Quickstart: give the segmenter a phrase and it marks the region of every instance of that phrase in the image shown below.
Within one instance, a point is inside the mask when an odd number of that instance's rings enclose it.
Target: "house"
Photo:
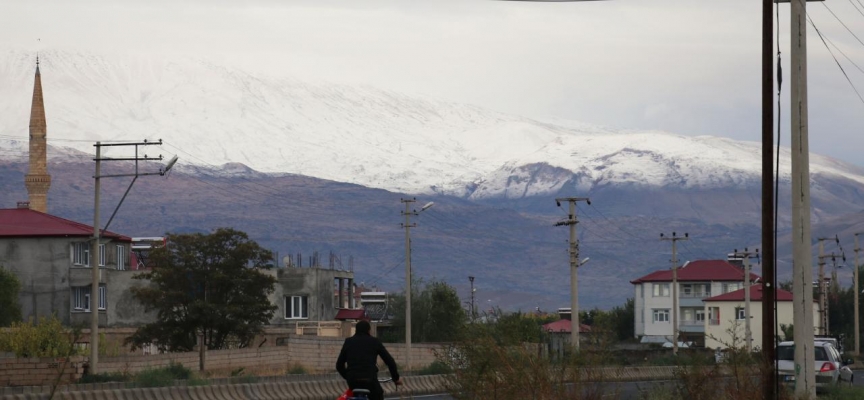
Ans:
[[[142,283],[131,278],[136,272],[131,269],[130,254],[131,238],[114,232],[104,231],[101,236],[98,260],[91,256],[93,228],[87,225],[31,209],[25,203],[14,209],[0,209],[0,264],[14,273],[21,283],[19,301],[24,319],[56,315],[64,325],[77,325],[90,326],[92,308],[98,309],[100,326],[117,327],[138,325],[152,320],[152,315],[145,314],[142,306],[132,298],[129,288]],[[91,301],[92,266],[97,261],[101,272],[97,301]]]
[[[742,267],[725,260],[698,260],[685,263],[677,272],[678,290],[678,328],[680,340],[703,345],[705,337],[705,306],[701,300],[742,289],[744,285],[744,271]],[[631,281],[634,286],[634,335],[644,343],[662,343],[673,340],[672,313],[673,306],[672,291],[672,269],[663,269]],[[751,282],[755,282],[760,278],[751,272],[750,277]]]
[[[261,271],[275,277],[277,281],[274,292],[270,296],[271,303],[277,305],[278,309],[268,324],[272,327],[295,327],[303,334],[319,334],[318,329],[321,322],[336,322],[336,316],[340,309],[357,309],[356,302],[354,295],[354,272],[333,267],[327,268],[318,265],[314,265],[310,267],[288,266]]]
[[[703,299],[704,307],[704,312],[707,317],[705,323],[705,346],[714,349],[719,348],[723,349],[733,346],[739,347],[746,345],[745,337],[745,298],[744,289]],[[751,302],[750,308],[752,348],[762,347],[762,304],[763,292],[761,283],[749,287]],[[793,325],[793,297],[791,292],[777,288],[776,295],[777,304],[776,315],[778,325]],[[813,308],[813,315],[818,315],[818,302],[814,301]],[[814,318],[814,334],[818,329],[819,322],[818,318]],[[778,331],[778,335],[783,333]]]

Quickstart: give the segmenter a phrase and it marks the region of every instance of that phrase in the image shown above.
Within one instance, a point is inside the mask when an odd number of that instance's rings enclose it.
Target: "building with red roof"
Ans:
[[[721,294],[703,299],[706,317],[705,326],[705,346],[711,348],[726,348],[732,346],[740,347],[746,345],[745,323],[748,312],[746,308],[745,289]],[[750,300],[749,315],[751,322],[751,347],[762,347],[762,309],[763,289],[761,284],[756,284],[749,287]],[[793,322],[793,296],[791,292],[780,289],[776,289],[777,309],[776,313],[778,326],[783,325],[791,326]],[[813,301],[814,315],[818,315],[818,302]],[[814,318],[814,334],[819,325],[818,318]]]
[[[130,269],[130,255],[131,237],[108,231],[101,232],[100,249],[98,260],[91,256],[93,225],[87,225],[27,208],[25,203],[18,208],[10,209],[0,209],[0,264],[17,276],[21,284],[19,299],[24,319],[55,315],[65,324],[89,324],[91,310],[95,307],[100,314],[100,321],[103,326],[127,326],[136,325],[147,319],[142,307],[130,297],[129,287],[142,284],[131,279],[135,272]],[[100,276],[99,297],[96,302],[91,302],[92,262],[97,261],[102,272]],[[124,309],[120,310],[114,305],[124,303]]]
[[[700,344],[704,343],[706,314],[702,300],[714,296],[736,291],[744,287],[745,275],[743,266],[726,260],[697,260],[686,263],[677,270],[678,324],[679,340]],[[673,274],[670,268],[655,271],[631,281],[634,286],[634,312],[634,333],[645,343],[658,343],[671,342],[673,338],[672,288]],[[758,282],[760,276],[750,273],[750,282]]]

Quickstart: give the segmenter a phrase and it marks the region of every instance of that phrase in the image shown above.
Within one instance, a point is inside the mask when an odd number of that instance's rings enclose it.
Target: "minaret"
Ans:
[[[47,194],[51,182],[51,178],[47,171],[47,146],[46,139],[47,129],[43,98],[38,56],[37,56],[35,77],[29,128],[29,170],[25,178],[25,183],[27,190],[31,209],[45,213],[47,212]]]

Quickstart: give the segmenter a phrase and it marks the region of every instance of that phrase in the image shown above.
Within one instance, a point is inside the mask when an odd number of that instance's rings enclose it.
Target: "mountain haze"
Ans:
[[[458,104],[371,88],[262,76],[196,59],[163,59],[50,51],[41,54],[41,69],[48,124],[49,168],[53,181],[49,197],[49,212],[85,223],[92,222],[94,141],[161,139],[166,144],[145,149],[150,154],[179,155],[181,161],[167,179],[139,178],[109,229],[133,236],[149,236],[172,232],[197,232],[227,225],[249,232],[253,239],[282,254],[339,253],[345,266],[351,256],[359,280],[397,291],[404,280],[404,236],[401,198],[418,197],[417,209],[428,200],[437,204],[413,220],[420,225],[412,231],[412,264],[418,277],[445,279],[465,291],[469,274],[477,277],[478,303],[526,309],[568,304],[567,229],[552,226],[567,215],[552,199],[559,196],[590,196],[593,204],[579,204],[581,256],[592,258],[580,271],[580,300],[585,307],[618,305],[633,292],[628,280],[669,265],[670,247],[659,240],[659,233],[688,232],[692,239],[681,247],[680,259],[721,258],[734,248],[758,245],[760,236],[760,144],[715,137],[610,129],[572,121],[531,119]],[[27,130],[34,69],[33,55],[8,50],[0,60],[0,195],[0,208],[27,198],[23,183],[27,157]],[[864,169],[825,156],[811,155],[814,228],[850,233],[863,220]],[[780,226],[784,234],[789,227],[789,149],[781,149]],[[103,181],[103,225],[129,183],[125,179]],[[103,173],[128,171],[129,165],[105,163]],[[780,259],[789,259],[781,242]],[[119,156],[122,152],[112,148],[108,156]]]

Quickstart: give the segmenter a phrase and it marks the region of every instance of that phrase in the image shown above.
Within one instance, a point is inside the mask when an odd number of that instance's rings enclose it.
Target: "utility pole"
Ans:
[[[761,79],[762,121],[761,125],[762,141],[762,179],[761,184],[762,196],[761,219],[763,256],[762,269],[763,276],[762,331],[763,371],[762,375],[763,399],[767,400],[776,399],[779,391],[777,375],[775,370],[776,348],[776,326],[774,306],[776,296],[775,279],[775,246],[774,241],[775,223],[774,214],[775,210],[774,183],[774,141],[773,137],[774,93],[773,81],[774,75],[773,50],[774,28],[773,0],[762,0],[762,26]]]
[[[825,271],[826,259],[831,258],[834,263],[834,267],[835,274],[831,274],[833,278],[836,274],[836,258],[838,255],[833,252],[829,254],[824,254],[824,241],[833,239],[839,247],[839,237],[835,235],[835,238],[818,238],[819,244],[818,267],[818,288],[820,316],[820,335],[830,335],[830,325],[828,295],[828,283],[833,280],[825,277]],[[845,255],[841,252],[840,256],[845,260]]]
[[[475,319],[475,301],[474,276],[469,276],[471,295],[471,305],[470,309],[471,315],[470,314],[471,322],[473,323]]]
[[[861,233],[854,233],[855,241],[855,245],[854,249],[855,257],[855,267],[853,276],[854,310],[854,348],[853,352],[855,356],[860,354],[860,342],[859,307],[859,280],[860,266],[858,256],[860,249],[858,238]]]
[[[410,234],[410,228],[417,225],[410,222],[410,217],[419,215],[416,211],[411,211],[410,206],[417,201],[414,197],[413,199],[399,199],[405,206],[405,210],[401,213],[405,217],[405,221],[402,226],[405,230],[405,247],[406,257],[405,261],[406,269],[406,288],[405,301],[406,317],[405,335],[406,353],[406,371],[410,370],[411,366],[411,297],[412,290],[411,275],[411,257]]]
[[[157,142],[151,142],[147,141],[131,143],[106,143],[98,142],[94,145],[96,149],[94,181],[95,180],[93,237],[90,257],[91,267],[91,289],[90,300],[91,326],[89,374],[98,374],[99,338],[98,332],[99,322],[99,286],[101,279],[100,264],[102,260],[100,249],[100,199],[101,179],[115,177],[129,177],[133,178],[127,189],[102,231],[107,229],[135,182],[139,176],[158,175],[162,176],[170,170],[177,161],[177,157],[172,158],[167,165],[158,172],[140,173],[138,167],[138,161],[155,161],[163,159],[161,155],[156,158],[147,156],[139,157],[138,146],[161,145],[162,139]],[[135,173],[105,175],[101,174],[101,161],[134,161]],[[114,158],[102,158],[102,147],[118,147],[120,146],[134,146],[136,154],[132,157]]]
[[[554,224],[556,226],[570,226],[569,239],[570,288],[571,290],[571,345],[574,350],[578,351],[580,346],[579,339],[579,331],[580,327],[579,318],[578,287],[578,267],[584,263],[579,261],[579,250],[578,239],[576,235],[576,228],[578,221],[576,214],[576,203],[580,201],[584,201],[590,206],[590,199],[586,197],[570,197],[566,198],[556,198],[556,204],[560,207],[562,201],[569,202],[569,208],[568,219],[564,221],[560,221]]]
[[[793,318],[795,350],[795,397],[810,399],[815,398],[815,360],[812,306],[812,284],[811,211],[808,120],[807,83],[807,62],[806,39],[807,28],[805,0],[790,1],[791,71],[791,118],[792,188],[791,192],[793,255]]]
[[[824,269],[825,265],[824,244],[825,238],[819,238],[818,273],[818,285],[817,289],[820,319],[819,329],[820,335],[828,335],[828,324],[827,301],[827,295],[825,285],[825,278]]]
[[[673,303],[672,317],[673,335],[673,354],[677,355],[678,351],[678,323],[677,319],[678,311],[678,300],[677,267],[678,263],[677,254],[677,241],[682,240],[689,240],[689,236],[686,232],[683,237],[677,237],[676,232],[673,232],[671,237],[664,237],[663,233],[660,234],[661,240],[672,242],[672,273],[673,277],[671,294]]]
[[[750,261],[751,256],[759,253],[757,249],[755,253],[751,253],[748,248],[744,248],[744,252],[739,253],[735,248],[734,253],[736,257],[742,257],[744,268],[744,285],[745,307],[744,306],[745,314],[745,338],[746,348],[748,352],[752,352],[752,340],[753,342],[751,327],[751,316],[750,311],[751,307],[750,276],[750,272],[751,268]]]
[[[405,206],[405,210],[401,213],[405,218],[405,222],[401,225],[405,230],[405,247],[406,257],[405,261],[406,269],[406,293],[405,297],[406,305],[406,331],[405,335],[406,351],[406,371],[410,371],[411,367],[411,296],[412,290],[411,253],[411,249],[410,228],[418,226],[414,223],[410,223],[410,216],[418,216],[419,212],[411,209],[411,205],[417,201],[415,197],[410,199],[399,199]],[[434,206],[434,202],[429,202],[421,208],[420,213]]]

